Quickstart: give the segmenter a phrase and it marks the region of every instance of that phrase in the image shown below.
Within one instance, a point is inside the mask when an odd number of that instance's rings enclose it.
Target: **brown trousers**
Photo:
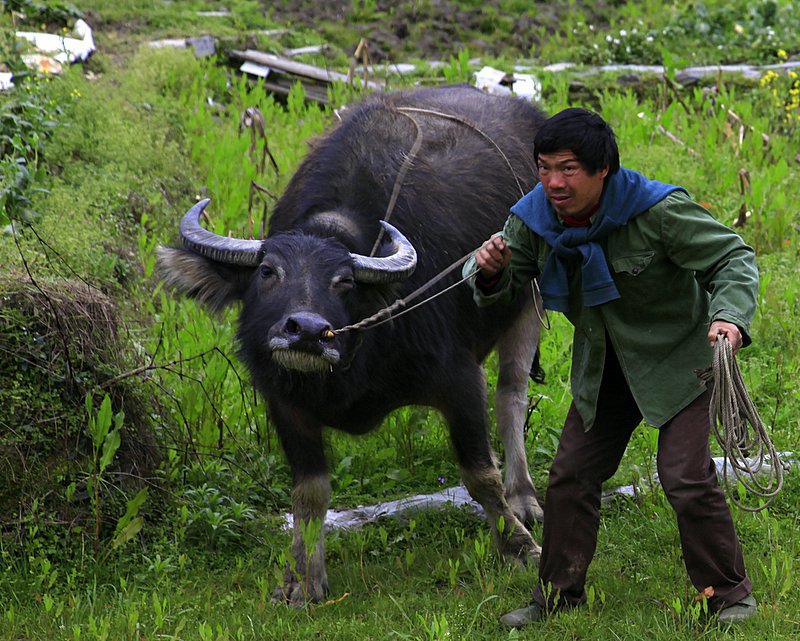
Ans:
[[[544,607],[570,607],[586,602],[585,583],[587,570],[595,552],[600,519],[601,485],[615,473],[632,434],[642,419],[609,341],[595,424],[586,432],[574,404],[570,407],[550,473],[546,498],[539,578],[533,599]],[[709,609],[714,611],[742,599],[753,590],[746,573],[741,549],[724,493],[719,485],[709,446],[709,392],[705,392],[659,429],[657,467],[660,483],[676,514],[684,560],[689,577],[698,592],[713,586],[714,596],[709,599]]]

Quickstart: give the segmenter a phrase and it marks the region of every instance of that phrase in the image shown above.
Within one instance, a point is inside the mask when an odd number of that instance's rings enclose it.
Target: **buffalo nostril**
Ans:
[[[332,341],[335,337],[335,333],[331,324],[323,317],[317,314],[306,312],[297,312],[286,318],[283,325],[283,330],[285,334],[293,340],[307,342],[320,342],[327,343]]]
[[[294,335],[299,334],[302,330],[301,326],[295,320],[290,318],[286,321],[285,325],[285,329],[287,333]]]

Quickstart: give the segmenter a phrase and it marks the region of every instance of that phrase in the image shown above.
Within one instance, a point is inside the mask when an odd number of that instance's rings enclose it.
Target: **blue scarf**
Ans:
[[[552,249],[540,278],[539,284],[545,307],[555,311],[568,312],[569,289],[568,262],[581,257],[583,304],[588,307],[600,305],[620,297],[608,267],[604,251],[599,242],[676,190],[687,191],[681,187],[650,180],[637,172],[622,167],[618,172],[607,179],[599,210],[594,216],[592,225],[585,227],[565,227],[555,213],[540,184],[511,207],[511,212],[523,220],[528,227],[543,238]]]

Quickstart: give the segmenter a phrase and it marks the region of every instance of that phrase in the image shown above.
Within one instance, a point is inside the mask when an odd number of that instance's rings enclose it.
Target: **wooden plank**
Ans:
[[[303,83],[306,100],[312,100],[318,103],[327,105],[329,102],[326,89],[316,86],[310,85]],[[288,96],[291,90],[291,84],[285,84],[267,81],[263,83],[264,89],[278,95],[284,96]]]
[[[310,79],[297,76],[283,74],[275,71],[269,67],[246,60],[240,67],[240,71],[247,75],[262,78],[264,88],[273,93],[284,96],[288,95],[295,82],[300,82],[303,86],[306,98],[324,104],[328,104],[328,90],[329,84]]]
[[[254,50],[231,50],[230,55],[240,59],[249,61],[272,68],[279,71],[319,81],[330,83],[337,81],[347,82],[347,75],[342,73],[317,67],[275,55]],[[366,86],[372,90],[380,90],[383,86],[381,82],[367,81]]]

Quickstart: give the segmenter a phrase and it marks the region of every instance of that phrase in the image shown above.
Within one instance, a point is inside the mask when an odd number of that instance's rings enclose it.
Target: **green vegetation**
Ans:
[[[346,2],[346,20],[319,20],[319,36],[305,24],[274,21],[295,4],[231,0],[226,17],[198,16],[217,3],[86,0],[79,8],[91,15],[99,50],[90,61],[50,80],[22,74],[14,90],[0,95],[0,457],[5,481],[0,497],[0,639],[437,639],[798,638],[800,598],[793,569],[800,567],[797,509],[800,486],[794,469],[783,492],[767,512],[734,512],[760,605],[758,618],[731,632],[718,631],[685,576],[672,512],[653,480],[654,430],[639,429],[611,486],[637,484],[635,499],[617,498],[605,508],[597,557],[589,574],[590,602],[587,610],[556,616],[529,632],[500,629],[498,615],[527,601],[536,570],[511,571],[494,556],[487,526],[469,511],[450,508],[327,536],[331,602],[295,610],[269,603],[289,556],[290,538],[281,516],[289,506],[290,476],[272,427],[234,354],[235,311],[216,318],[164,290],[154,271],[155,247],[176,241],[178,220],[197,195],[212,197],[210,225],[221,233],[255,234],[273,199],[251,184],[279,195],[313,137],[334,121],[330,109],[306,102],[300,85],[284,100],[235,75],[220,56],[199,62],[189,50],[139,47],[143,40],[210,33],[234,44],[251,37],[276,49],[326,40],[340,47],[331,59],[346,61],[360,34],[409,15],[419,18],[406,44],[421,59],[421,35],[437,14],[438,2]],[[505,69],[518,60],[665,63],[669,80],[653,78],[632,90],[605,76],[576,88],[571,77],[542,72],[543,105],[549,112],[579,101],[601,111],[618,132],[624,164],[685,187],[757,248],[763,278],[753,345],[739,355],[747,385],[780,451],[795,452],[800,423],[800,361],[798,259],[798,77],[777,68],[755,82],[716,77],[686,88],[675,83],[675,70],[691,63],[780,63],[800,55],[800,10],[790,2],[612,3],[602,10],[578,2],[532,3],[509,1],[447,3],[458,16],[481,16],[442,53],[442,70],[424,66],[401,82],[468,82],[475,67],[469,56],[495,56]],[[331,434],[328,442],[335,507],[345,508],[453,485],[459,478],[441,418],[425,408],[409,407],[393,414],[380,431],[358,439]],[[567,404],[571,328],[555,314],[542,346],[547,383],[535,388],[527,443],[532,470],[541,490]],[[0,53],[10,69],[23,73],[13,28],[67,27],[75,15],[65,2],[21,1],[0,4]],[[264,119],[265,140],[241,128],[242,113],[256,106]],[[331,89],[331,104],[344,105],[359,92],[342,85]],[[257,32],[280,26],[288,31],[268,36]],[[265,144],[276,162],[263,162]],[[497,373],[489,362],[490,389]]]
[[[583,64],[625,63],[660,64],[664,53],[681,56],[690,65],[771,61],[777,46],[796,51],[800,36],[800,10],[794,2],[771,0],[720,2],[660,2],[656,1],[595,3],[578,0],[556,0],[546,3],[533,3],[520,0],[441,2],[422,1],[382,2],[374,0],[354,0],[327,8],[309,0],[269,3],[271,18],[299,20],[302,11],[315,14],[314,28],[323,40],[351,52],[361,35],[379,43],[392,62],[399,57],[421,58],[421,49],[430,48],[444,58],[460,46],[508,60],[528,58],[542,65],[566,60]]]

